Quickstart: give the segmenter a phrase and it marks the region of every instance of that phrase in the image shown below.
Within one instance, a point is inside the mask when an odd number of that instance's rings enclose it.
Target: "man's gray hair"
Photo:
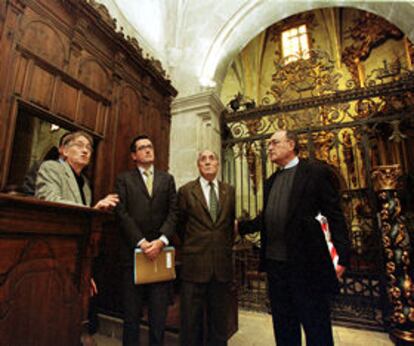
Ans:
[[[66,135],[63,139],[62,144],[64,146],[66,146],[79,137],[81,137],[81,136],[86,138],[91,146],[93,146],[93,138],[87,133],[83,131],[77,131]]]
[[[218,161],[219,159],[219,157],[215,151],[208,149],[204,149],[200,151],[199,152],[197,156],[197,164],[200,161],[201,157],[202,154],[206,151],[210,151],[212,154],[213,152],[213,154]]]
[[[286,138],[294,142],[294,151],[297,156],[299,153],[299,139],[297,133],[290,130],[286,130]]]

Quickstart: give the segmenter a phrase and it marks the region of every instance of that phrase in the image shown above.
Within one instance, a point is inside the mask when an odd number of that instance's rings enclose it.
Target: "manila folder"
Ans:
[[[153,262],[146,257],[141,249],[135,249],[134,276],[135,284],[145,284],[166,281],[173,280],[176,278],[175,265],[175,247],[169,246],[163,248],[163,249],[156,259]]]

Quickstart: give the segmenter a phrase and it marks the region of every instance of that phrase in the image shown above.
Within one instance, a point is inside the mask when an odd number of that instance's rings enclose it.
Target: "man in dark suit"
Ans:
[[[308,346],[326,346],[333,345],[329,300],[330,294],[338,292],[338,281],[349,262],[349,243],[346,223],[340,205],[340,198],[335,186],[335,178],[332,170],[325,164],[298,159],[298,143],[296,134],[288,131],[277,131],[270,137],[268,151],[270,161],[282,168],[265,181],[263,213],[254,220],[240,223],[240,233],[244,234],[261,230],[261,269],[267,272],[275,338],[278,346],[292,346],[301,345],[301,324],[304,329]],[[332,263],[326,242],[320,224],[315,218],[319,212],[327,218],[330,226],[332,241],[340,257],[336,269]]]
[[[130,147],[131,156],[136,165],[135,169],[120,174],[116,181],[116,190],[120,198],[120,202],[116,210],[119,219],[121,232],[121,260],[124,268],[123,273],[124,320],[123,337],[123,345],[139,345],[139,324],[142,310],[144,290],[148,295],[148,310],[150,341],[150,345],[162,345],[169,299],[169,293],[171,282],[165,282],[142,285],[134,285],[133,265],[134,249],[139,246],[150,260],[155,260],[162,250],[169,242],[175,230],[177,213],[177,203],[175,183],[173,178],[170,174],[154,169],[154,149],[151,141],[145,134],[134,138]]]
[[[197,162],[200,174],[199,178],[188,183],[179,189],[178,200],[180,213],[178,229],[182,242],[181,258],[182,262],[181,275],[181,346],[197,346],[202,345],[202,331],[204,311],[206,307],[207,325],[207,344],[218,346],[227,344],[227,331],[230,296],[230,285],[232,278],[232,248],[234,237],[235,197],[234,189],[230,185],[217,181],[219,163],[217,155],[209,150],[205,150],[199,154]]]

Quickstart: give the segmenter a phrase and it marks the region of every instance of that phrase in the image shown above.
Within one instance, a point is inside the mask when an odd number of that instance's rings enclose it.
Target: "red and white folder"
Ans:
[[[320,213],[314,218],[321,224],[321,228],[324,233],[329,252],[335,269],[337,268],[339,257],[331,239],[331,235],[327,218]]]

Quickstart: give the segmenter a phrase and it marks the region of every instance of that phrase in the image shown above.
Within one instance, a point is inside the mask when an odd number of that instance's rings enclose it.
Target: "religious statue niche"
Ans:
[[[409,160],[410,152],[411,148],[408,142],[408,137],[404,132],[408,131],[412,126],[409,120],[404,121],[396,120],[390,120],[392,121],[378,123],[372,129],[372,140],[375,144],[376,151],[373,158],[374,162],[378,164],[384,165],[392,163],[395,164],[400,164],[404,174],[408,173],[410,165]]]

